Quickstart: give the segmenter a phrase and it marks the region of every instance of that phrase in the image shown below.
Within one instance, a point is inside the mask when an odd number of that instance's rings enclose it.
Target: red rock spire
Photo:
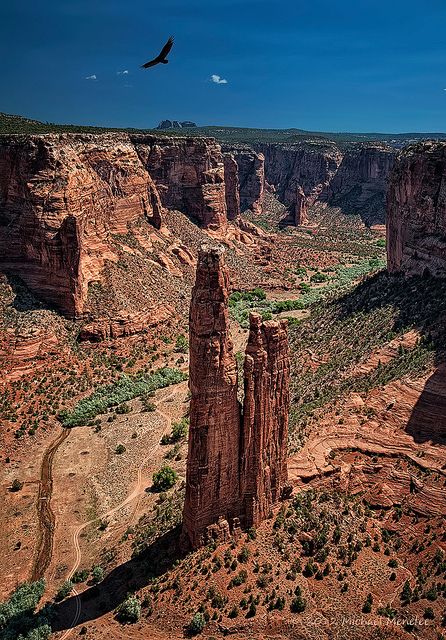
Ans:
[[[243,413],[241,470],[241,498],[243,502],[244,520],[245,527],[256,526],[267,517],[272,507],[279,499],[283,488],[287,480],[287,468],[286,464],[287,448],[290,369],[286,320],[262,322],[260,315],[252,313],[250,317],[250,331],[244,366],[244,385],[245,391]]]
[[[200,250],[195,285],[193,289],[190,310],[190,349],[189,384],[191,395],[189,444],[186,485],[186,496],[183,518],[183,529],[192,547],[197,547],[205,541],[207,527],[217,522],[220,515],[229,520],[239,515],[239,468],[240,408],[237,398],[237,372],[232,343],[229,334],[229,320],[228,307],[229,285],[228,272],[223,259],[224,249],[206,246]]]

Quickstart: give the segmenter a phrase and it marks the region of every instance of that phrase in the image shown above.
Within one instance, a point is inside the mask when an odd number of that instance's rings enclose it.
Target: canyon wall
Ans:
[[[345,214],[359,214],[366,224],[385,223],[385,196],[389,174],[397,152],[389,146],[379,143],[357,143],[346,146],[327,141],[305,142],[300,143],[265,143],[253,145],[254,149],[238,149],[237,161],[239,165],[241,210],[250,209],[260,214],[263,198],[257,194],[263,194],[264,187],[258,186],[262,182],[273,190],[278,199],[290,209],[291,217],[296,225],[306,223],[306,208],[317,202],[323,202],[334,207],[340,207]],[[254,157],[254,152],[257,168],[253,167]]]
[[[72,316],[82,314],[89,282],[97,280],[106,260],[117,260],[116,254],[108,241],[112,234],[125,234],[128,229],[127,225],[142,217],[148,218],[156,228],[160,226],[162,209],[157,189],[139,159],[134,147],[125,134],[84,135],[63,135],[50,134],[42,136],[3,136],[0,141],[0,268],[20,276],[31,289]]]
[[[433,275],[444,277],[446,273],[446,142],[425,142],[407,148],[401,152],[394,166],[391,176],[387,200],[387,240],[388,268],[390,272],[404,272],[408,274],[421,274],[428,272]]]
[[[207,228],[223,230],[227,221],[227,213],[224,158],[219,144],[213,138],[171,137],[158,137],[150,135],[131,135],[130,139],[134,144],[143,165],[157,186],[163,206],[170,209],[176,209],[188,215]]]
[[[229,332],[228,298],[229,294],[228,272],[224,263],[224,250],[220,247],[204,247],[200,250],[190,309],[190,368],[189,382],[191,395],[189,435],[185,501],[183,515],[183,539],[185,545],[196,548],[210,540],[225,541],[241,527],[257,526],[267,515],[280,498],[287,479],[286,455],[287,443],[289,396],[289,358],[286,320],[263,322],[258,314],[251,314],[249,338],[244,367],[245,396],[242,416],[237,396],[238,380],[236,364]]]
[[[239,214],[239,204],[237,164],[232,156],[222,153],[219,145],[212,139],[137,135],[109,133],[105,134],[50,134],[35,136],[0,136],[0,269],[20,277],[33,292],[71,317],[79,317],[85,314],[89,283],[99,280],[106,261],[118,262],[119,256],[115,235],[128,233],[132,225],[145,218],[156,229],[161,229],[163,208],[177,209],[194,219],[202,227],[224,233],[229,219],[236,220]]]
[[[330,182],[324,197],[331,206],[338,207],[346,214],[352,214],[359,213],[366,224],[385,223],[386,194],[389,176],[396,156],[396,151],[386,145],[375,143],[350,145],[346,151],[336,173]]]

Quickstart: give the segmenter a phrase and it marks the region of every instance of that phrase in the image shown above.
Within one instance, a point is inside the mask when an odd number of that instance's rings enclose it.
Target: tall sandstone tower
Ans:
[[[237,399],[238,377],[232,342],[229,333],[228,299],[229,295],[229,276],[225,265],[223,248],[205,246],[200,251],[190,310],[190,385],[191,396],[189,442],[186,483],[186,495],[183,516],[183,536],[189,547],[196,548],[212,539],[227,540],[231,530],[257,525],[267,516],[271,508],[279,499],[287,479],[286,458],[289,394],[289,359],[286,321],[262,322],[259,314],[251,314],[249,336],[244,368],[244,384],[245,394],[243,411]]]

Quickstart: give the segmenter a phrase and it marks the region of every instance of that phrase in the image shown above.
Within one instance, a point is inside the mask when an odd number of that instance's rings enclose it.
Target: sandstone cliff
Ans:
[[[256,526],[267,517],[272,507],[279,499],[287,479],[287,468],[286,464],[287,450],[290,365],[289,359],[287,331],[287,320],[262,322],[260,315],[252,313],[250,317],[250,330],[244,365],[244,394],[241,463],[241,494],[243,501],[244,523],[247,527]]]
[[[347,214],[360,213],[363,220],[368,224],[373,224],[379,222],[384,222],[385,200],[389,175],[396,156],[395,150],[383,144],[371,143],[367,144],[351,145],[345,152],[341,163],[329,186],[325,196],[328,203],[332,206],[338,206]]]
[[[223,150],[232,154],[235,159],[238,169],[239,191],[240,206],[241,212],[250,209],[257,215],[262,212],[265,183],[265,159],[262,153],[256,153],[251,147],[240,145],[233,146],[223,145]]]
[[[238,382],[236,364],[229,332],[228,300],[229,292],[228,273],[224,264],[222,248],[206,247],[200,251],[190,310],[190,379],[191,403],[185,502],[183,514],[183,535],[186,543],[195,548],[211,539],[222,541],[238,531],[240,525],[247,527],[259,524],[278,501],[287,479],[286,455],[287,445],[289,395],[289,359],[286,321],[273,321],[262,323],[260,315],[251,314],[251,327],[244,368],[245,397],[242,417],[237,395]]]
[[[388,268],[391,273],[401,271],[409,274],[421,274],[427,271],[433,275],[445,277],[446,273],[446,143],[425,142],[415,145],[402,151],[396,162],[391,176],[387,202],[387,240]]]
[[[167,208],[180,210],[199,222],[204,227],[223,230],[227,221],[227,214],[224,161],[220,145],[210,138],[163,137],[132,135],[131,139],[134,144],[144,166],[157,186],[163,205]]]
[[[385,219],[385,196],[389,172],[397,152],[387,145],[376,143],[357,143],[344,147],[328,140],[302,143],[266,143],[254,145],[258,163],[264,161],[264,167],[254,179],[252,159],[249,163],[249,148],[245,149],[239,162],[240,178],[240,195],[242,211],[249,207],[259,214],[261,210],[261,198],[255,209],[252,205],[253,194],[258,193],[259,176],[263,172],[263,183],[271,186],[279,200],[290,209],[291,217],[297,225],[305,223],[306,217],[306,207],[318,202],[323,202],[335,207],[339,207],[347,214],[358,213],[367,224],[383,223]],[[243,187],[246,182],[247,187],[246,192],[252,196],[244,198]]]
[[[34,293],[72,317],[79,317],[87,311],[86,303],[89,283],[100,281],[105,264],[120,260],[115,236],[125,235],[142,220],[148,221],[154,229],[161,229],[164,208],[178,209],[203,227],[224,234],[229,219],[237,219],[239,211],[238,176],[236,162],[232,156],[225,156],[213,139],[135,135],[112,133],[107,134],[49,134],[37,136],[4,136],[0,138],[0,269],[18,275]],[[160,256],[155,261],[164,261],[169,258]]]
[[[82,313],[89,283],[97,279],[106,260],[117,260],[116,255],[108,242],[111,234],[127,233],[127,225],[141,217],[149,218],[157,228],[161,220],[161,206],[156,187],[147,172],[142,166],[134,147],[125,134],[83,135],[63,135],[49,134],[42,136],[12,136],[1,139],[0,146],[0,268],[11,271],[20,276],[31,289],[72,316]]]

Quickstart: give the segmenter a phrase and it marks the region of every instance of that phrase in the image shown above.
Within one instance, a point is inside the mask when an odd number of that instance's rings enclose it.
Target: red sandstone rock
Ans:
[[[250,318],[250,330],[244,366],[244,385],[245,391],[243,412],[241,474],[241,494],[246,527],[256,526],[267,517],[273,505],[279,500],[287,479],[287,447],[290,368],[286,320],[262,322],[259,314],[251,313]]]
[[[255,150],[264,154],[265,160],[265,177],[280,201],[294,211],[297,203],[299,186],[304,189],[309,207],[318,201],[325,202],[332,206],[338,206],[347,213],[358,213],[367,224],[385,221],[385,196],[388,178],[396,153],[390,146],[376,143],[360,143],[352,144],[342,150],[334,142],[326,141],[311,142],[306,141],[301,143],[279,144],[255,144]]]
[[[390,172],[396,157],[396,151],[386,145],[378,143],[351,145],[346,151],[339,167],[330,184],[324,197],[331,206],[338,206],[347,214],[360,214],[364,222],[371,224],[385,221],[385,200]]]
[[[195,284],[193,289],[190,310],[190,349],[189,384],[191,395],[189,439],[185,502],[183,516],[183,530],[192,547],[198,547],[205,542],[207,528],[223,517],[229,522],[239,514],[239,467],[240,409],[237,397],[237,369],[229,332],[228,298],[229,294],[229,276],[223,260],[223,248],[207,247],[200,250]]]
[[[81,134],[48,135],[2,138],[0,149],[0,267],[18,274],[32,290],[71,316],[76,316],[83,313],[89,283],[98,279],[106,260],[117,260],[117,256],[108,242],[112,234],[128,233],[128,224],[146,216],[158,228],[161,222],[161,206],[155,185],[142,165],[126,134],[85,135]]]
[[[294,224],[297,226],[302,225],[306,223],[308,219],[307,214],[307,200],[303,189],[299,186],[297,190],[296,197],[296,201],[294,215]]]
[[[225,541],[230,530],[233,536],[239,535],[240,523],[245,527],[260,524],[280,498],[287,481],[286,457],[289,397],[289,360],[286,321],[274,321],[262,323],[259,315],[251,314],[251,328],[245,362],[245,395],[243,425],[241,430],[240,408],[237,398],[237,372],[229,330],[228,301],[228,273],[223,260],[223,249],[206,247],[200,251],[195,285],[193,290],[190,311],[190,375],[189,382],[191,394],[189,444],[186,483],[186,495],[183,516],[183,535],[189,545],[195,548],[209,540]]]
[[[232,220],[237,219],[240,214],[240,196],[239,192],[240,188],[239,180],[238,167],[237,163],[232,154],[226,153],[224,155],[224,167],[225,187],[227,211],[227,216],[228,220]]]
[[[435,275],[444,277],[446,273],[446,188],[445,184],[446,166],[446,142],[426,142],[409,147],[400,154],[392,171],[387,200],[387,250],[389,271],[394,272],[402,271],[409,274],[421,274],[426,270]]]
[[[240,193],[240,204],[241,212],[250,209],[256,214],[262,214],[265,185],[265,160],[263,154],[255,152],[252,148],[240,146],[234,147],[227,147],[223,146],[223,148],[231,151],[237,163]]]
[[[227,223],[227,214],[224,161],[220,146],[211,138],[164,137],[137,135],[131,135],[131,139],[134,144],[143,164],[154,181],[159,191],[163,205],[167,208],[179,210],[194,218],[205,228],[224,230]]]

